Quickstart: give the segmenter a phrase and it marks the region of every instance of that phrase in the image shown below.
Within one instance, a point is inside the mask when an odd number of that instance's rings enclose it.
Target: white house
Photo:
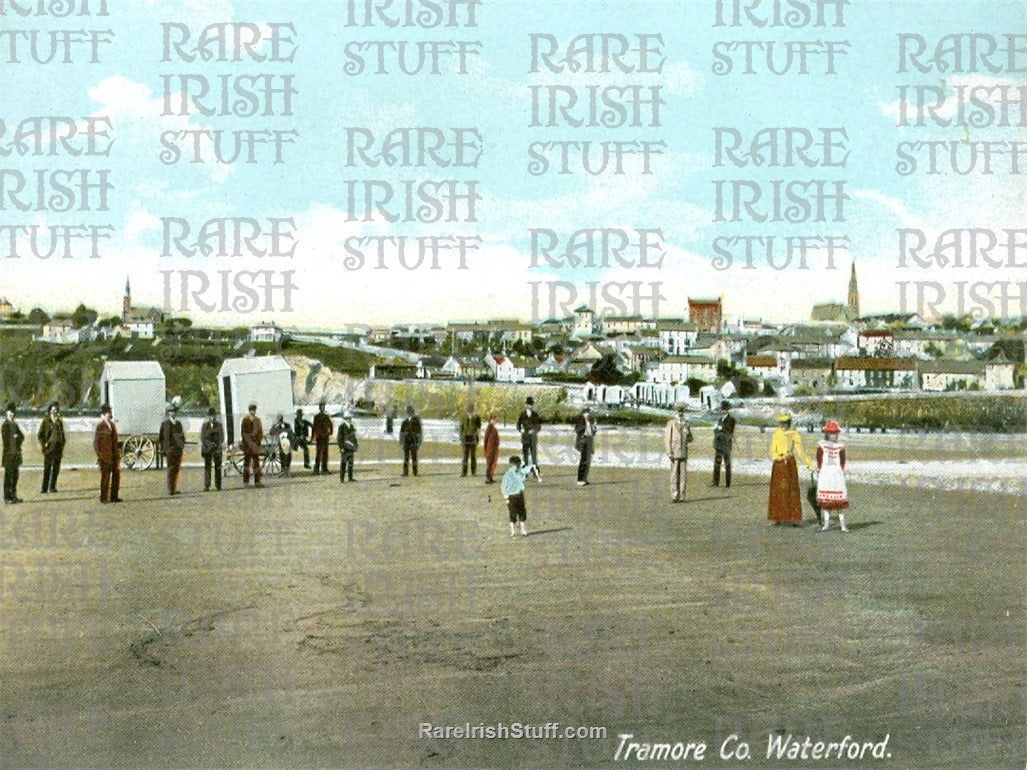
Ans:
[[[985,363],[985,390],[1007,390],[1015,388],[1015,380],[1014,376],[1016,364],[1001,354]]]
[[[524,359],[503,355],[490,354],[486,356],[485,361],[496,382],[523,382],[527,376],[535,376],[534,366]]]
[[[790,369],[790,356],[782,356],[772,353],[762,353],[745,356],[745,366],[753,376],[768,381],[779,384],[789,383],[791,378]]]
[[[266,322],[251,326],[249,332],[249,341],[254,343],[265,342],[277,343],[282,340],[283,333],[282,329],[272,322]]]
[[[574,323],[571,337],[579,338],[590,337],[595,333],[594,313],[587,305],[582,305],[574,310]]]
[[[658,325],[658,329],[661,348],[669,355],[683,355],[688,352],[698,336],[699,332],[697,325],[691,322],[679,321],[663,322]]]
[[[52,344],[76,344],[83,340],[83,328],[75,328],[70,318],[54,318],[42,325],[40,335],[35,337],[36,341],[44,342]]]
[[[837,388],[842,390],[868,388],[890,390],[912,390],[917,388],[917,362],[914,358],[887,357],[843,356],[835,359],[834,368]]]
[[[713,382],[716,378],[716,361],[708,356],[687,355],[685,356],[667,356],[654,367],[650,368],[647,373],[647,378],[654,382],[667,384],[676,383],[684,383],[691,378],[705,382]]]

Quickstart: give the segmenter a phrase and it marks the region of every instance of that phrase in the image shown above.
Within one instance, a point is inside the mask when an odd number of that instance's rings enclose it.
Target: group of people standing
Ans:
[[[42,480],[41,494],[57,493],[57,482],[67,438],[63,419],[60,414],[59,402],[52,402],[48,407],[46,416],[41,420],[37,435],[37,440],[44,459],[44,468]],[[23,458],[22,451],[24,440],[24,434],[16,421],[16,404],[8,403],[5,410],[5,418],[0,430],[2,438],[2,463],[4,474],[4,503],[15,504],[24,501],[18,496],[17,487]]]
[[[842,429],[834,419],[826,422],[814,459],[806,455],[799,432],[793,428],[791,414],[781,413],[769,446],[772,462],[767,518],[775,524],[801,525],[803,518],[797,460],[818,471],[815,500],[822,529],[829,529],[831,512],[836,510],[841,531],[848,532],[844,512],[849,506],[845,476],[846,448],[839,438]],[[321,402],[312,422],[298,409],[291,427],[280,413],[270,431],[284,476],[290,476],[292,451],[302,450],[305,468],[310,468],[309,443],[315,446],[313,475],[328,475],[329,444],[334,434],[340,453],[339,482],[353,481],[355,458],[359,443],[351,409],[345,409],[337,427]],[[516,422],[522,455],[512,457],[502,480],[502,490],[510,511],[511,533],[518,527],[525,534],[526,509],[523,492],[530,475],[541,481],[537,443],[543,421],[529,395]],[[100,473],[100,499],[103,504],[120,502],[121,444],[110,404],[104,404],[93,434],[93,447]],[[665,425],[664,442],[670,465],[671,501],[685,502],[689,445],[694,439],[683,404]],[[55,493],[67,436],[58,402],[51,403],[36,435],[44,460],[41,494]],[[244,486],[263,487],[264,428],[255,403],[251,403],[240,427]],[[9,402],[1,429],[5,504],[21,503],[17,490],[24,435],[16,421],[16,405]],[[186,439],[176,404],[171,403],[158,431],[158,444],[166,464],[168,495],[177,495]],[[226,430],[213,406],[200,429],[200,448],[204,463],[204,490],[221,489]],[[722,467],[725,487],[731,487],[731,460],[736,422],[726,401],[713,431],[714,464],[711,486],[719,486]],[[587,486],[598,426],[590,406],[585,406],[574,423],[575,447],[579,454],[577,485]],[[482,420],[470,403],[457,425],[462,451],[461,476],[477,475],[477,447],[482,438]],[[408,406],[398,434],[403,456],[402,476],[418,476],[418,452],[423,442],[423,425],[413,406]],[[494,411],[487,416],[483,444],[486,484],[494,484],[501,444]],[[392,409],[388,414],[386,432],[395,415]]]

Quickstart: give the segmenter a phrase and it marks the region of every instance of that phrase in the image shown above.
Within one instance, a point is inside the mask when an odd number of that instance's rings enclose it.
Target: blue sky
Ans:
[[[917,310],[913,281],[932,281],[946,296],[939,309],[955,311],[959,283],[1024,281],[1025,249],[1010,263],[961,268],[901,266],[896,228],[920,228],[931,238],[950,228],[1023,229],[1027,204],[1024,174],[1010,174],[1008,154],[994,158],[996,174],[898,173],[896,145],[907,140],[1027,142],[1018,109],[1010,127],[897,127],[899,85],[935,85],[951,99],[959,88],[1027,85],[1024,72],[899,72],[899,33],[922,34],[931,50],[942,36],[956,34],[1024,35],[1027,23],[1022,2],[856,2],[844,8],[844,27],[717,27],[714,2],[536,2],[485,0],[475,11],[477,27],[346,27],[347,2],[282,2],[129,0],[109,3],[109,16],[20,18],[8,7],[2,29],[113,29],[114,42],[100,47],[100,63],[91,63],[79,47],[73,64],[12,63],[2,40],[3,149],[18,122],[35,115],[109,116],[114,140],[108,159],[5,155],[0,166],[28,176],[38,169],[110,169],[109,211],[83,212],[19,211],[8,197],[0,210],[0,225],[110,223],[115,229],[98,259],[11,257],[6,235],[0,236],[0,293],[20,307],[73,308],[80,300],[112,314],[120,309],[121,288],[129,275],[136,303],[163,305],[168,274],[177,311],[182,270],[203,271],[215,285],[222,271],[291,270],[295,287],[289,312],[277,294],[270,309],[201,311],[194,300],[187,311],[196,319],[227,326],[272,319],[285,326],[548,316],[550,291],[560,303],[581,304],[592,281],[646,316],[654,312],[653,302],[630,303],[631,293],[609,287],[610,282],[660,283],[660,315],[681,315],[688,296],[723,295],[727,313],[782,321],[807,318],[812,302],[844,301],[850,262],[856,260],[864,312],[899,310],[899,281],[907,281],[907,309]],[[253,116],[163,115],[163,74],[241,75],[264,73],[293,77],[292,115]],[[715,180],[755,180],[767,196],[770,181],[845,181],[844,221],[788,223],[715,222]],[[474,128],[483,139],[477,168],[347,168],[346,127],[366,128],[379,136],[397,127]],[[844,168],[730,168],[714,166],[714,127],[735,128],[747,137],[763,127],[844,128],[848,155]],[[445,180],[477,184],[476,222],[370,222],[348,211],[347,181]],[[293,218],[297,243],[291,258],[162,256],[163,218],[186,218],[194,229],[215,217]],[[572,86],[583,100],[588,86],[660,88],[659,123],[614,127],[531,127],[531,86]],[[187,25],[194,40],[208,23],[292,24],[296,51],[293,63],[162,61],[163,21]],[[551,228],[565,242],[575,230],[593,228],[661,230],[666,252],[659,267],[532,267],[531,228]],[[553,34],[564,49],[574,36],[593,33],[660,36],[661,72],[531,72],[531,34]],[[163,132],[195,129],[297,131],[280,164],[270,164],[266,145],[257,164],[162,163]],[[625,175],[530,174],[532,142],[665,142],[646,175],[630,159]],[[451,55],[440,59],[441,75],[346,74],[346,44],[379,41],[480,41],[461,75]],[[811,74],[714,74],[717,41],[774,41],[779,55],[789,42],[846,41],[834,75],[823,74],[823,55],[811,57]],[[458,235],[482,239],[461,270],[454,255],[444,254],[438,270],[403,268],[390,252],[386,269],[346,269],[348,237]],[[851,240],[830,269],[823,251],[811,253],[807,267],[716,267],[715,238],[758,236],[846,236]],[[600,292],[596,311],[621,311]],[[211,287],[203,301],[219,307],[222,292]],[[1013,54],[1015,69],[1027,68],[1027,51]],[[963,309],[1003,314],[970,300]],[[999,288],[978,290],[994,299]]]

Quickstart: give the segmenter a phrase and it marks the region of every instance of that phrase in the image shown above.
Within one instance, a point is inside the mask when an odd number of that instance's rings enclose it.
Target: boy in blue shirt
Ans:
[[[510,533],[512,537],[517,535],[517,525],[519,524],[521,536],[527,536],[526,523],[526,511],[524,493],[527,475],[533,470],[533,465],[522,466],[522,462],[520,456],[514,456],[510,458],[510,467],[503,476],[501,483],[502,491],[508,507],[510,522]]]

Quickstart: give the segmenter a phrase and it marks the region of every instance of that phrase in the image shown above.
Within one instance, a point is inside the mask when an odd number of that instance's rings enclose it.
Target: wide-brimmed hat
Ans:
[[[217,414],[217,410],[213,407],[208,408],[208,414],[209,416],[213,416]]]
[[[789,422],[793,419],[791,414],[787,411],[783,411],[776,414],[774,419],[778,422],[781,423]]]
[[[525,404],[531,406],[535,405],[534,404],[534,400],[532,396],[528,396],[525,400]]]
[[[6,406],[6,411],[15,412],[16,412],[16,404],[13,402],[9,402]]]
[[[829,420],[824,426],[822,430],[823,433],[840,433],[841,431],[839,424],[834,420]]]
[[[257,404],[251,402],[248,406],[248,411],[255,411],[257,408]]]

